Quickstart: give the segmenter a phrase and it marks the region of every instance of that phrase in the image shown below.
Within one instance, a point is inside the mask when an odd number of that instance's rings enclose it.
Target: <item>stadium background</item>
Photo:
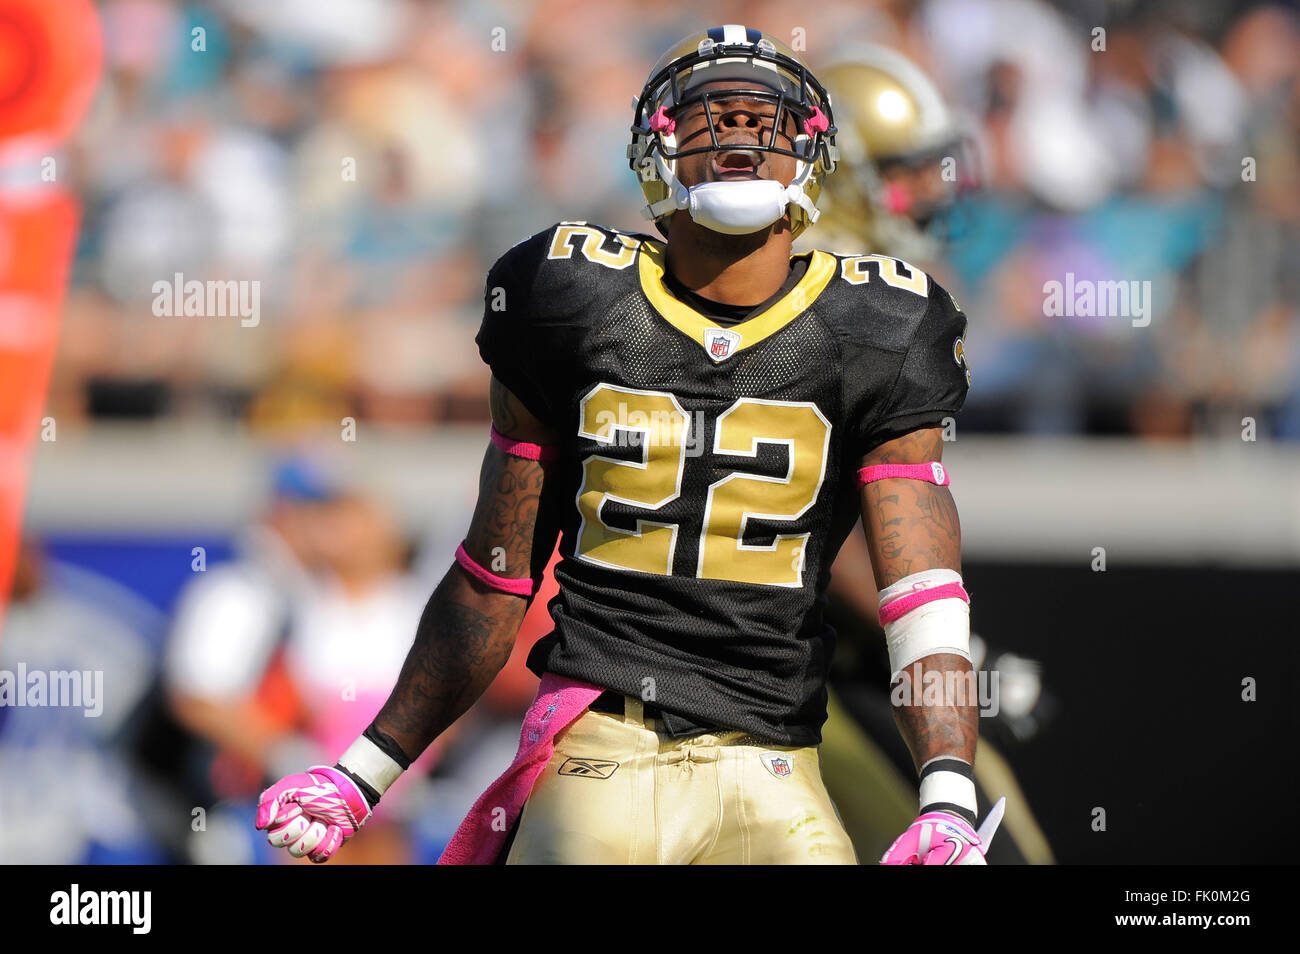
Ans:
[[[60,180],[84,206],[47,408],[57,435],[37,444],[28,491],[24,552],[0,647],[0,667],[103,669],[109,702],[100,720],[48,709],[0,709],[0,861],[271,861],[250,821],[262,769],[369,722],[366,694],[323,716],[302,697],[340,689],[339,674],[401,626],[448,565],[466,524],[487,429],[487,374],[473,346],[486,267],[508,246],[562,218],[642,230],[639,192],[623,158],[632,99],[663,47],[704,23],[746,22],[797,45],[814,68],[848,39],[894,44],[925,67],[980,132],[985,189],[968,198],[949,255],[952,287],[968,313],[973,389],[949,450],[976,630],[1003,649],[1037,660],[1053,705],[1034,736],[1007,750],[1060,862],[1259,861],[1268,857],[1250,819],[1289,776],[1275,745],[1296,723],[1281,694],[1297,684],[1295,616],[1300,540],[1300,22],[1292,6],[1202,3],[1054,4],[1030,0],[845,3],[587,2],[459,3],[382,0],[176,2],[123,0],[101,3],[105,66],[90,112],[59,158]],[[310,521],[322,567],[275,626],[329,646],[340,669],[294,677],[283,633],[246,698],[284,736],[261,767],[186,730],[173,693],[188,664],[169,655],[187,588],[237,557],[251,530],[287,508]],[[431,761],[431,782],[410,789],[390,839],[375,838],[370,859],[431,861],[478,790],[509,761],[531,685],[517,664]],[[1153,320],[1044,317],[1042,283],[1065,276],[1152,282]],[[152,285],[179,272],[187,278],[260,282],[261,320],[155,316]],[[4,189],[37,189],[34,171],[5,163]],[[342,619],[382,620],[348,646]],[[1258,702],[1241,701],[1245,678],[1258,680]]]

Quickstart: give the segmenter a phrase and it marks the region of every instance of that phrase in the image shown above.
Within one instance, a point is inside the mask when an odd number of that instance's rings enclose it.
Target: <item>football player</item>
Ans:
[[[937,267],[961,197],[976,181],[974,145],[930,78],[902,53],[874,44],[860,44],[844,50],[819,72],[835,102],[840,163],[819,201],[819,222],[811,234],[819,247],[844,254],[881,251],[931,270]],[[888,694],[890,673],[885,670],[875,593],[859,585],[873,571],[862,534],[850,534],[836,559],[828,594],[827,617],[840,637],[821,752],[826,783],[860,855],[877,854],[894,838],[892,830],[909,819],[917,797],[910,756],[894,728]],[[1000,796],[1007,798],[1003,836],[989,858],[1006,863],[1052,863],[1052,853],[1005,758],[988,738],[981,737],[974,769],[977,799],[982,811]],[[988,648],[972,635],[975,666]],[[1003,674],[1008,688],[1015,673]]]
[[[292,854],[324,862],[369,819],[384,792],[426,746],[471,706],[501,667],[559,535],[558,594],[548,605],[556,627],[533,647],[528,663],[542,683],[524,721],[516,760],[472,808],[443,855],[442,863],[856,863],[856,854],[821,779],[818,750],[834,636],[822,617],[831,562],[859,519],[865,528],[880,606],[893,667],[912,695],[899,723],[921,778],[921,810],[882,859],[888,863],[983,864],[988,831],[977,834],[972,776],[979,708],[958,688],[970,671],[968,599],[961,581],[959,524],[941,455],[941,421],[961,409],[968,387],[962,347],[967,321],[949,294],[924,273],[883,255],[792,254],[792,240],[817,219],[817,195],[837,161],[833,108],[824,87],[789,48],[756,30],[729,24],[685,38],[656,64],[636,104],[628,157],[663,240],[580,222],[560,222],[507,251],[488,273],[478,347],[492,371],[491,428],[475,511],[454,564],[431,597],[395,689],[371,725],[335,763],[285,778],[263,793],[256,825]]]
[[[978,162],[974,134],[947,105],[936,85],[916,64],[897,51],[874,44],[858,44],[845,49],[820,72],[836,102],[841,163],[836,175],[827,181],[816,233],[817,244],[832,251],[887,250],[899,259],[922,264],[937,264],[959,209],[958,198],[976,183]]]

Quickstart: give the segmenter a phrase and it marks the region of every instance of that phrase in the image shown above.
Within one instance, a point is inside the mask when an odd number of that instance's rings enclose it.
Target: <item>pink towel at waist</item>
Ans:
[[[536,697],[524,718],[518,751],[510,767],[481,795],[460,825],[439,860],[438,864],[494,864],[536,781],[554,753],[554,737],[584,712],[605,689],[587,683],[548,673],[543,677]],[[493,815],[496,809],[504,809],[505,819]]]

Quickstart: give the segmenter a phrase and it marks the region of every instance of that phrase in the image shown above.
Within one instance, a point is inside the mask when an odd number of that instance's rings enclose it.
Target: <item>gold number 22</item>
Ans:
[[[791,587],[802,586],[807,534],[777,534],[770,546],[744,543],[748,520],[787,521],[798,519],[815,503],[825,477],[831,425],[814,403],[741,398],[718,416],[712,452],[716,455],[756,458],[761,444],[784,444],[789,463],[784,477],[734,471],[710,485],[707,489],[695,577]],[[583,478],[575,499],[581,516],[575,557],[607,567],[664,575],[671,574],[679,525],[638,517],[634,532],[611,527],[601,518],[608,500],[656,511],[680,496],[691,420],[673,394],[599,384],[581,401],[580,435],[613,446],[620,433],[638,435],[631,443],[641,448],[641,461],[625,461],[594,454],[583,462]]]

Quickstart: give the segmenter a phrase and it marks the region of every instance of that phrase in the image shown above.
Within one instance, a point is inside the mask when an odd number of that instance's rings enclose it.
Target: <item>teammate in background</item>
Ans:
[[[961,347],[967,321],[951,297],[925,274],[884,256],[791,255],[793,239],[817,218],[816,199],[836,160],[834,115],[826,90],[787,47],[756,30],[730,24],[685,38],[657,63],[637,102],[628,157],[664,241],[578,222],[559,223],[510,249],[489,272],[478,346],[493,372],[491,441],[483,461],[478,504],[455,563],[430,598],[396,687],[370,727],[331,765],[286,777],[262,794],[256,825],[291,853],[324,862],[370,818],[381,796],[415,758],[470,707],[505,661],[559,533],[558,594],[549,604],[555,627],[529,654],[542,686],[523,724],[516,760],[471,810],[441,860],[445,863],[855,863],[855,852],[821,780],[818,751],[834,637],[821,614],[834,556],[859,519],[865,528],[879,596],[895,669],[962,678],[970,674],[968,599],[960,582],[960,528],[941,457],[940,421],[960,410],[968,387]],[[972,769],[979,719],[973,700],[923,694],[919,681],[899,724],[922,778],[920,812],[882,858],[886,863],[982,864],[990,827],[977,833]]]
[[[843,254],[884,253],[936,273],[960,196],[975,181],[976,151],[930,78],[903,54],[879,45],[865,44],[846,50],[821,72],[836,108],[840,165],[819,202],[822,213],[811,237],[817,246]],[[909,754],[897,736],[888,695],[890,676],[875,592],[858,584],[873,573],[865,536],[851,533],[836,560],[828,593],[827,618],[840,637],[834,669],[828,721],[823,728],[822,760],[825,782],[860,855],[879,854],[914,811],[917,788]],[[986,736],[981,738],[974,766],[977,800],[981,813],[1000,795],[1008,798],[1003,826],[1007,833],[989,852],[991,862],[1051,864],[1052,853],[1004,757]],[[1008,716],[1024,715],[1013,707],[1033,708],[1033,693],[1013,692],[1012,679],[1034,680],[1032,663],[1013,671],[1010,657],[1003,657],[1007,669],[999,673]],[[972,634],[971,643],[976,669],[988,652],[982,640]]]
[[[845,51],[822,71],[837,108],[841,162],[837,175],[828,180],[821,203],[824,207],[814,234],[816,245],[844,254],[886,250],[902,260],[939,266],[961,195],[977,183],[978,153],[972,136],[945,103],[937,87],[918,66],[898,52],[875,44],[860,44]]]

